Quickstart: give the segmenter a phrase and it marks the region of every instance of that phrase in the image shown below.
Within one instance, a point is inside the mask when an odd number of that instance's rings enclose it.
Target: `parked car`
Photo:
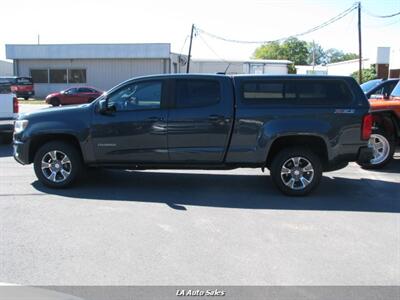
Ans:
[[[10,83],[11,87],[11,91],[16,94],[17,98],[23,98],[27,100],[35,94],[34,89],[34,85],[31,77],[25,77],[10,76],[6,77],[0,77],[0,80],[5,81]]]
[[[365,94],[368,99],[387,99],[396,85],[399,81],[399,78],[393,78],[389,79],[376,79],[368,81],[360,85]]]
[[[372,157],[372,150],[368,146],[372,125],[368,102],[356,81],[350,77],[306,76],[258,76],[186,75],[162,75],[137,78],[124,82],[104,94],[91,104],[66,108],[42,110],[30,113],[19,118],[14,136],[14,158],[22,164],[34,163],[34,170],[39,180],[48,187],[60,188],[70,186],[82,171],[84,166],[108,167],[130,169],[232,169],[242,167],[269,169],[274,183],[284,193],[290,195],[305,195],[317,186],[324,171],[331,171],[345,167],[349,161],[369,161]]]
[[[373,89],[374,91],[369,100],[373,119],[373,129],[370,140],[370,144],[372,145],[374,152],[374,157],[368,162],[360,163],[364,168],[375,169],[382,168],[392,160],[395,149],[400,141],[400,83],[398,78],[393,80],[386,80],[391,83],[377,88],[380,90]],[[378,92],[383,97],[372,97]],[[398,82],[392,89],[393,82]],[[391,90],[391,94],[388,95],[389,90]]]
[[[7,142],[7,143],[12,141],[12,134],[14,127],[14,122],[17,116],[19,108],[18,105],[18,101],[14,94],[12,93],[11,88],[9,81],[0,79],[0,138],[1,142]]]
[[[54,106],[74,104],[90,103],[97,98],[102,94],[102,92],[92,87],[73,87],[63,91],[51,94],[46,97],[46,103],[50,104]]]

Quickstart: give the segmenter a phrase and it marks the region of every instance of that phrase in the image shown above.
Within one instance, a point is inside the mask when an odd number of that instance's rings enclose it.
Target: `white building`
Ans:
[[[186,60],[178,54],[171,53],[169,44],[71,44],[49,45],[6,45],[6,57],[13,60],[14,75],[21,76],[32,76],[35,87],[36,96],[43,97],[52,92],[62,90],[72,86],[78,86],[87,85],[95,87],[101,90],[106,90],[127,79],[138,76],[168,73],[178,73],[183,71]]]
[[[227,61],[203,59],[193,59],[190,64],[190,73],[217,73],[219,72],[229,74],[259,74],[280,75],[288,73],[288,65],[292,64],[292,62],[288,60],[264,60],[260,59],[248,60],[231,60]]]
[[[12,76],[13,74],[13,64],[11,62],[0,60],[0,76]]]

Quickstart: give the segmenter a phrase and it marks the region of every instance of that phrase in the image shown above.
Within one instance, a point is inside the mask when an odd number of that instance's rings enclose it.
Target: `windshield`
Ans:
[[[400,97],[400,80],[399,83],[396,85],[391,94],[391,96],[398,97]]]
[[[374,79],[376,80],[371,80],[360,85],[362,90],[363,90],[364,93],[366,93],[368,92],[378,85],[382,80],[380,79]]]

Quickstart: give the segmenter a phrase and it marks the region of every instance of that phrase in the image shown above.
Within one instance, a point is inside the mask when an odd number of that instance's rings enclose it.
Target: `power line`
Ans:
[[[227,42],[235,43],[250,44],[264,44],[274,42],[278,42],[293,37],[299,37],[304,35],[309,34],[325,27],[343,18],[349,14],[356,9],[357,9],[357,4],[353,4],[352,6],[334,17],[326,21],[321,24],[303,32],[286,37],[274,40],[264,41],[254,41],[236,40],[222,37],[206,31],[200,28],[196,28],[198,32],[202,33],[211,37],[215,39],[218,39]]]
[[[400,11],[389,15],[377,15],[369,11],[364,8],[363,11],[368,15],[372,17],[381,18],[389,18],[394,17],[400,15]]]

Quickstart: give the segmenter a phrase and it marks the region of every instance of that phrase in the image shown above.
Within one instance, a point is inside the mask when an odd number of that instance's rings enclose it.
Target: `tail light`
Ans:
[[[368,140],[370,137],[372,132],[372,128],[373,118],[371,114],[368,114],[363,117],[362,130],[362,137],[361,135],[362,140]]]
[[[13,99],[13,113],[18,113],[19,111],[19,105],[18,100],[15,96]]]

